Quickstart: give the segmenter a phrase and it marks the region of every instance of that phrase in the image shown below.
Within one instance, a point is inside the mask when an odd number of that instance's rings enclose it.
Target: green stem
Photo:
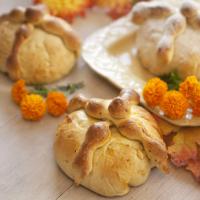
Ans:
[[[66,96],[73,94],[76,91],[84,87],[84,86],[83,82],[78,82],[80,83],[74,83],[63,86],[59,86],[52,88],[46,88],[45,86],[41,85],[34,86],[33,89],[30,90],[30,93],[37,94],[38,94],[45,97],[47,96],[49,92],[54,91],[59,91],[63,92]]]

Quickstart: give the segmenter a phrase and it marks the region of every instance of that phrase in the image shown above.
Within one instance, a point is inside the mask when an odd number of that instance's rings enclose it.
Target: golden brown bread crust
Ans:
[[[118,127],[122,135],[130,139],[140,141],[143,145],[147,154],[150,159],[158,168],[164,172],[168,172],[168,161],[167,163],[168,156],[166,151],[166,147],[164,141],[159,137],[158,132],[160,135],[160,130],[155,122],[156,121],[152,118],[148,117],[149,119],[148,120],[140,116],[138,117],[133,116],[129,118],[131,119],[124,120],[123,122],[119,123]],[[147,116],[149,114],[145,113],[146,117]],[[138,111],[141,112],[143,111]]]
[[[8,13],[6,14],[1,15],[0,18],[0,22],[5,21],[10,21],[17,22],[19,23],[24,21],[25,19],[24,15],[25,11],[25,8],[21,7],[17,7],[15,8]]]
[[[112,102],[110,104],[108,108],[108,109],[110,113],[113,118],[122,119],[130,113],[130,109],[129,109],[131,105],[130,105],[129,101],[124,100],[120,97],[115,97],[117,98],[114,98]]]
[[[75,178],[75,182],[79,184],[81,180],[82,179],[89,174],[92,170],[92,163],[93,155],[97,148],[99,148],[104,145],[110,140],[111,134],[109,127],[109,123],[107,122],[97,122],[95,123],[89,127],[85,137],[84,143],[82,145],[74,161],[74,166],[78,168],[80,171]]]
[[[63,42],[65,43],[66,47],[73,51],[76,55],[77,56],[81,55],[80,54],[80,42],[78,37],[74,32],[70,26],[68,24],[64,23],[62,19],[55,18],[55,17],[50,16],[46,18],[44,18],[44,21],[40,24],[36,26],[40,28],[41,28],[47,32],[54,34],[62,38]]]
[[[86,106],[81,108],[85,108],[86,112],[88,115],[97,119],[101,119],[106,120],[109,115],[108,109],[104,109],[107,108],[109,104],[109,100],[94,99],[90,99],[90,101],[87,100],[87,103],[84,105]]]
[[[28,7],[25,11],[24,16],[25,14],[25,20],[30,23],[36,24],[37,22],[37,24],[40,23],[48,12],[47,8],[43,5],[38,5],[40,6],[34,6]]]
[[[64,172],[74,180],[76,184],[80,184],[100,194],[107,196],[120,196],[126,194],[129,190],[129,186],[138,186],[145,182],[152,167],[157,167],[163,171],[168,173],[167,152],[166,147],[160,136],[160,131],[154,118],[144,109],[137,105],[140,102],[138,96],[133,89],[124,89],[117,98],[119,98],[122,104],[118,104],[114,112],[116,97],[112,100],[96,99],[88,99],[80,95],[75,96],[69,103],[69,109],[71,113],[67,115],[64,121],[59,127],[57,131],[56,140],[54,145],[56,161]],[[125,110],[126,108],[128,112],[120,112]],[[109,111],[113,112],[113,117]]]
[[[139,104],[140,102],[140,97],[138,93],[132,89],[130,88],[125,88],[127,89],[122,89],[120,92],[119,96],[123,99],[128,101],[132,103],[133,104]]]
[[[49,15],[47,9],[43,6],[33,6],[25,9],[20,7],[14,9],[7,14],[0,16],[0,23],[7,21],[11,22],[15,24],[19,24],[19,28],[16,34],[13,45],[12,50],[10,53],[8,61],[8,67],[7,71],[11,79],[16,80],[20,78],[28,79],[26,83],[42,83],[51,82],[60,78],[64,75],[67,74],[74,64],[74,60],[73,56],[78,57],[80,54],[80,41],[78,37],[69,24],[63,20]],[[27,76],[24,75],[24,70],[20,63],[19,59],[21,59],[22,55],[18,59],[19,55],[19,50],[23,45],[25,41],[29,39],[29,43],[34,41],[33,36],[31,40],[31,36],[34,34],[28,34],[23,40],[19,39],[24,33],[26,28],[28,33],[31,26],[32,33],[38,32],[38,30],[41,30],[48,34],[55,36],[61,39],[67,51],[61,53],[71,56],[69,60],[69,64],[65,63],[62,67],[59,68],[54,78],[51,66],[48,73],[48,63],[45,67],[43,62],[40,66],[44,66],[41,73],[41,78],[37,78],[38,76],[30,80]],[[49,45],[52,39],[48,38],[44,43],[44,47],[48,53],[54,52],[50,49],[57,46],[60,41],[52,41],[52,45]],[[49,57],[50,61],[49,61],[51,65],[53,57]],[[61,65],[57,60],[57,65],[59,66]],[[53,68],[55,68],[56,64],[54,64]],[[45,58],[45,52],[43,52]],[[54,58],[58,60],[60,58]],[[36,69],[37,72],[40,69]],[[71,55],[68,54],[75,54]]]
[[[78,110],[85,106],[85,105],[87,102],[87,97],[86,99],[83,95],[79,94],[75,96],[70,100],[68,110],[69,114],[70,113],[74,111]]]
[[[1,16],[0,17],[0,22],[6,20],[15,22],[20,23],[30,23],[37,26],[39,28],[43,29],[43,30],[51,33],[57,35],[62,38],[66,46],[71,49],[78,55],[79,55],[80,51],[80,42],[79,38],[69,25],[61,19],[49,15],[46,7],[41,5],[36,5],[38,6],[32,6],[25,9],[21,7],[15,8],[8,13]]]
[[[142,184],[146,181],[153,166],[147,157],[145,152],[141,144],[134,140],[130,140],[120,135],[119,131],[113,126],[108,127],[107,122],[99,122],[93,118],[89,117],[83,110],[79,110],[67,115],[63,122],[59,125],[56,136],[56,140],[54,146],[56,160],[58,164],[65,173],[74,180],[82,185],[99,194],[106,196],[120,196],[126,194],[129,190],[129,186],[138,186]],[[77,160],[83,148],[88,141],[86,134],[88,131],[92,138],[88,139],[95,142],[94,149],[90,149],[90,160],[87,155],[86,159],[80,158],[81,164],[84,165],[74,164],[75,160]],[[81,176],[82,171],[86,169],[87,176]],[[99,131],[96,131],[96,123],[100,124]],[[93,137],[98,136],[96,132],[100,135],[101,141],[97,141],[99,137]],[[93,142],[90,144],[93,146]],[[86,155],[88,152],[86,149]],[[91,170],[89,173],[88,169]]]
[[[125,89],[120,95],[122,96],[117,97],[112,100],[92,99],[88,99],[86,103],[82,104],[82,108],[78,103],[78,109],[84,109],[88,115],[97,119],[108,120],[112,123],[119,129],[121,134],[129,139],[138,140],[143,144],[149,158],[155,165],[163,171],[168,173],[168,164],[167,160],[168,158],[165,144],[164,143],[159,134],[160,130],[156,122],[153,118],[147,111],[140,107],[133,104],[138,104],[138,98],[135,94],[133,99],[132,96],[135,91],[130,92],[130,88],[126,91]],[[75,96],[75,100],[72,99],[74,109],[77,110],[73,102],[79,102]],[[69,110],[73,111],[71,104],[69,104]],[[124,98],[124,93],[126,94]]]
[[[17,55],[18,55],[19,50],[20,46],[29,36],[33,30],[33,26],[30,24],[28,25],[22,25],[18,30],[16,33],[16,37],[14,43],[11,53],[7,60],[7,67],[10,73],[9,74],[9,75],[11,79],[16,81],[16,80],[20,79],[20,73],[19,69],[20,69]]]
[[[114,98],[110,104],[108,108],[110,115],[115,118],[119,119],[123,118],[129,114],[130,114],[130,109],[132,105],[136,105],[139,104],[140,100],[140,98],[138,94],[133,90],[131,89],[124,89],[120,92],[119,97]]]

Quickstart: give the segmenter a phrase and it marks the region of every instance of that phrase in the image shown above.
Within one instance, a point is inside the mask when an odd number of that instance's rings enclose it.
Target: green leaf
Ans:
[[[169,90],[178,90],[179,88],[179,86],[182,81],[182,80],[176,71],[175,71],[173,72],[172,72],[168,74],[161,76],[160,78],[167,83]]]
[[[79,89],[83,88],[84,87],[84,83],[82,82],[78,82],[80,83],[72,83],[62,86],[57,86],[52,88],[48,88],[42,85],[36,85],[32,87],[34,88],[30,89],[30,93],[34,94],[38,94],[45,97],[47,96],[49,92],[54,91],[59,91],[63,92],[66,96],[72,94]]]
[[[30,91],[32,94],[38,94],[45,97],[48,95],[49,90],[45,89],[34,89]]]
[[[58,90],[65,92],[67,94],[71,94],[75,92],[75,91],[84,87],[84,83],[82,82],[78,82],[80,83],[73,84],[69,84],[65,86],[60,86],[56,87],[58,88]]]

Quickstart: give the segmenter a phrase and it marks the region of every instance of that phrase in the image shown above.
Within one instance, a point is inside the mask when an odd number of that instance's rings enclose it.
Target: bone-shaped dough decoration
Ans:
[[[166,1],[158,0],[154,0],[147,2],[140,2],[133,7],[132,14],[132,22],[138,25],[136,41],[136,47],[138,50],[138,56],[142,66],[148,69],[152,74],[161,75],[168,73],[174,70],[177,70],[182,78],[184,78],[189,75],[195,75],[200,79],[200,69],[199,71],[200,63],[200,52],[199,48],[200,42],[200,38],[199,34],[200,28],[200,2],[192,0],[178,0],[174,1],[170,0]]]
[[[97,122],[88,128],[88,129],[85,140],[74,162],[74,166],[78,168],[78,172],[76,176],[75,182],[78,184],[80,183],[81,179],[82,179],[89,174],[92,170],[93,155],[95,151],[95,150],[104,145],[105,145],[106,142],[109,141],[111,134],[109,127],[109,122]]]
[[[82,96],[76,96],[70,101],[69,106],[69,111],[71,112],[80,109],[84,109],[87,114],[92,117],[98,119],[104,120],[109,122],[113,125],[117,127],[121,134],[131,140],[137,140],[142,143],[149,158],[153,164],[166,173],[168,170],[167,157],[166,147],[164,143],[159,134],[159,129],[155,121],[151,115],[145,110],[137,105],[139,102],[139,98],[137,94],[134,90],[130,89],[123,89],[120,95],[112,100],[96,99],[88,99]],[[79,151],[78,157],[83,154],[84,148]],[[84,173],[84,171],[81,172]]]

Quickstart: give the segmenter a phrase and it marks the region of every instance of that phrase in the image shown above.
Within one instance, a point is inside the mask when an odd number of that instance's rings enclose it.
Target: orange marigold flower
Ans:
[[[146,84],[143,90],[143,95],[145,100],[149,106],[154,107],[158,105],[160,105],[159,104],[166,92],[167,92],[168,88],[167,84],[165,82],[158,78],[151,78]]]
[[[193,115],[198,116],[200,116],[200,84],[197,79],[196,76],[188,76],[184,82],[180,84],[179,90],[185,97],[189,99],[191,106],[193,110]]]
[[[86,9],[92,5],[92,0],[54,0],[34,0],[32,1],[36,4],[40,3],[44,3],[49,9],[51,13],[51,14],[56,16],[61,17],[71,22],[74,18],[76,16],[84,16],[85,12]]]
[[[164,96],[160,104],[160,108],[162,109],[166,116],[167,116],[172,119],[178,119],[182,118],[185,114],[187,109],[188,109],[189,105],[188,101],[184,95],[178,91],[172,90],[173,91],[168,91]]]
[[[181,83],[179,87],[179,91],[188,99],[192,100],[193,99],[196,92],[198,86],[199,88],[200,84],[197,79],[196,76],[188,76],[185,80],[185,81]]]
[[[49,113],[54,116],[56,117],[60,116],[66,112],[67,107],[68,103],[66,98],[64,94],[60,92],[56,92],[57,91],[53,92],[49,92],[49,93],[47,97],[47,101],[46,99],[48,113]]]
[[[36,121],[42,118],[44,115],[46,111],[46,105],[44,100],[40,95],[34,94],[29,94],[31,95],[27,95],[23,98],[20,106],[22,115],[24,119],[34,121]]]
[[[198,116],[199,118],[200,114],[200,101],[195,101],[197,102],[192,102],[191,106],[192,108],[192,112],[194,116]]]
[[[193,96],[191,100],[191,106],[193,110],[193,115],[198,116],[200,116],[200,85],[199,83],[195,89]]]
[[[11,91],[12,99],[13,99],[15,103],[20,104],[24,96],[28,94],[28,92],[25,85],[25,81],[23,80],[19,80],[15,83],[14,84]]]

